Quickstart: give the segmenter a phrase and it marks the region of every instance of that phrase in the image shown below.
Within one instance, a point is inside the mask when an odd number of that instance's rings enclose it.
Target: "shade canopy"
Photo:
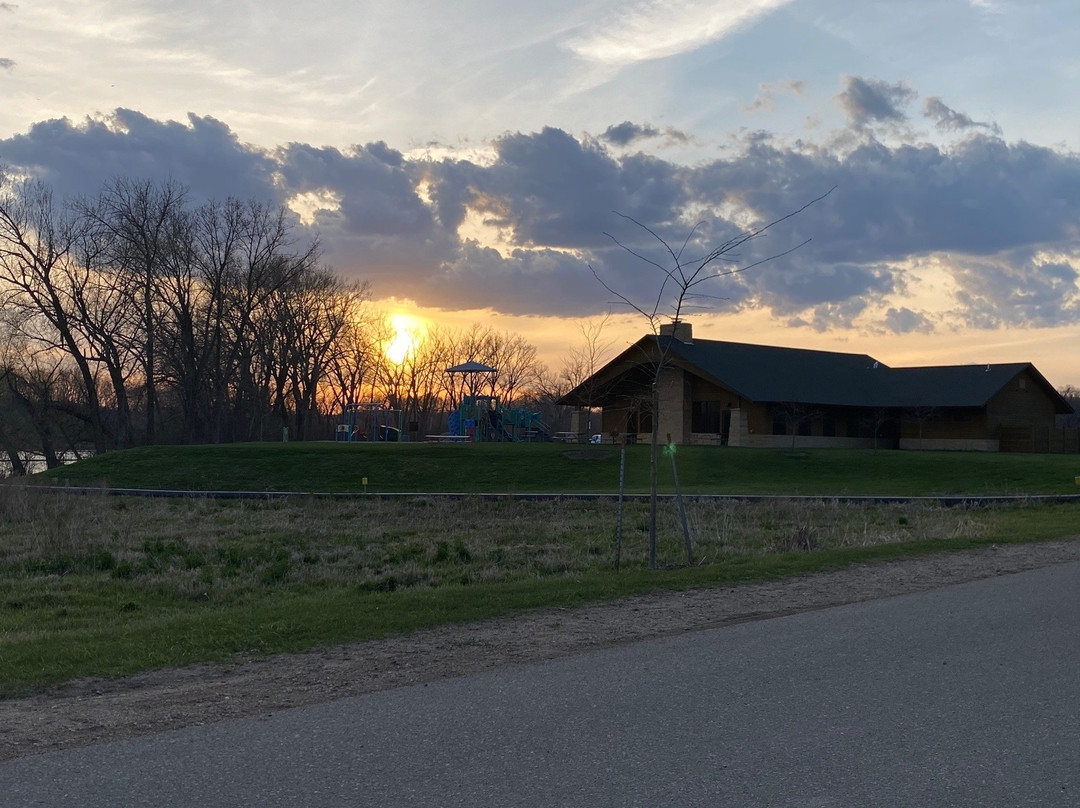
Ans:
[[[468,362],[445,369],[447,373],[462,373],[485,372],[496,372],[496,369],[481,363],[473,361]]]

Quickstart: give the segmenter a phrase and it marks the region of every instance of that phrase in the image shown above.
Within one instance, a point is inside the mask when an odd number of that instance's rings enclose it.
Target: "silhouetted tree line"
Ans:
[[[499,373],[482,378],[483,389],[509,402],[546,406],[559,391],[541,383],[545,373],[534,348],[519,336],[479,326],[459,332],[432,328],[400,363],[388,360],[385,349],[393,330],[371,304],[368,283],[347,281],[319,262],[318,243],[297,240],[287,209],[232,198],[192,205],[182,185],[120,178],[107,183],[95,197],[58,202],[47,184],[0,175],[0,337],[0,452],[9,456],[14,473],[21,473],[18,451],[41,452],[50,467],[75,447],[101,451],[159,442],[210,443],[279,437],[284,426],[297,439],[329,437],[345,403],[373,401],[401,410],[411,426],[423,432],[441,428],[449,402],[462,392],[444,368],[471,359],[496,367]]]
[[[1074,429],[1080,428],[1080,388],[1074,385],[1067,385],[1057,390],[1074,409],[1074,414],[1058,416],[1058,426],[1063,428]]]

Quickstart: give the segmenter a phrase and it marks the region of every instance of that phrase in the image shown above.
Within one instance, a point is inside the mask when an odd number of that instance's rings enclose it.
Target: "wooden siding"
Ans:
[[[1051,433],[1055,431],[1056,413],[1055,405],[1043,387],[1029,371],[1024,371],[1003,388],[986,406],[987,430],[1000,441],[1000,452],[1030,452],[1045,453],[1051,451]]]

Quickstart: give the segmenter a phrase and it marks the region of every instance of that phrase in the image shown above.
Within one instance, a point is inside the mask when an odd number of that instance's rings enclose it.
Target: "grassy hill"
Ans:
[[[194,446],[156,446],[109,453],[39,475],[41,482],[126,488],[245,491],[362,492],[367,477],[367,492],[558,493],[616,493],[619,461],[617,446],[588,447],[547,444],[482,444],[478,445],[297,443],[293,442]],[[1080,472],[1080,456],[853,450],[770,450],[717,447],[679,447],[676,455],[680,479],[685,493],[808,495],[892,495],[899,496],[1080,494],[1074,479]],[[626,471],[626,492],[645,493],[648,489],[648,446],[628,447]],[[670,460],[665,454],[660,465],[661,491],[674,492]]]

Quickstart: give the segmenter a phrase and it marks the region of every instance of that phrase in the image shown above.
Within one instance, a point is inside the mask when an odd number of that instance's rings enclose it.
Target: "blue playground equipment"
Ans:
[[[550,433],[538,414],[525,409],[505,408],[499,406],[496,396],[464,396],[458,408],[449,415],[448,430],[451,435],[461,436],[471,442],[542,442],[551,440]]]
[[[393,442],[399,440],[401,434],[403,411],[389,408],[378,402],[348,403],[343,407],[342,422],[335,428],[335,441],[346,441]]]
[[[479,390],[485,387],[493,391],[498,370],[490,366],[471,360],[445,370],[452,378],[459,377],[462,396],[457,409],[449,414],[447,438],[475,442],[522,442],[551,441],[550,432],[540,418],[539,413],[531,413],[527,409],[501,408],[495,395],[478,395]],[[453,395],[454,387],[453,381],[450,387]]]

